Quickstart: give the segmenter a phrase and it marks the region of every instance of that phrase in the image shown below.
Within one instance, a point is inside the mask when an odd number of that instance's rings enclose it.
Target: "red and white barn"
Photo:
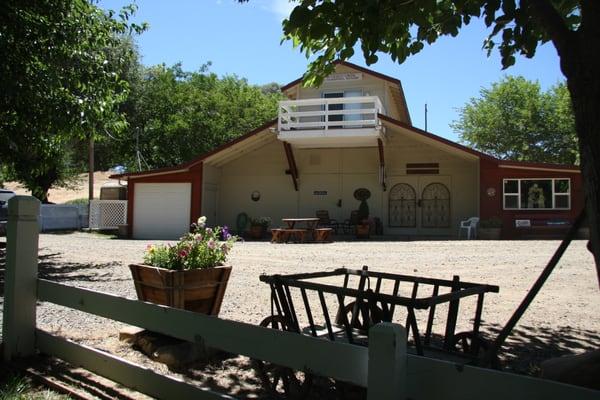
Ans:
[[[189,162],[168,168],[112,176],[128,182],[128,231],[133,238],[154,239],[171,239],[180,237],[199,216],[206,215],[210,224],[235,227],[238,214],[271,217],[276,227],[282,217],[314,217],[316,210],[328,210],[330,217],[340,221],[348,219],[359,203],[352,194],[359,188],[368,189],[371,195],[368,201],[371,217],[379,220],[385,235],[392,237],[457,237],[459,222],[475,215],[483,220],[494,218],[502,219],[502,236],[506,238],[559,232],[573,221],[584,205],[580,168],[571,166],[500,160],[412,126],[400,80],[343,61],[336,65],[336,71],[318,88],[306,88],[297,80],[281,88],[290,100],[280,102],[278,118],[224,145]]]

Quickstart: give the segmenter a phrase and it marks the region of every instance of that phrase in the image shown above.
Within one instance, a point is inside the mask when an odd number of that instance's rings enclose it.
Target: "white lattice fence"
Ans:
[[[90,202],[89,223],[89,229],[117,229],[119,225],[123,225],[127,223],[127,200],[93,200]]]

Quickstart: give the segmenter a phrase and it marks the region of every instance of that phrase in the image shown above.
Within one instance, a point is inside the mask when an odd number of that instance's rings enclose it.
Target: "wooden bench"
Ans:
[[[543,218],[537,217],[527,218],[517,218],[520,220],[530,220],[530,226],[515,226],[515,237],[523,239],[562,239],[571,227],[572,223],[568,219],[554,218]]]
[[[285,234],[281,228],[273,228],[275,229],[271,229],[272,237],[271,242],[274,243],[281,243],[285,242]]]
[[[284,233],[286,242],[290,241],[293,238],[295,242],[301,242],[299,243],[305,242],[307,233],[310,231],[306,229],[292,228],[281,228]]]
[[[332,242],[331,237],[333,229],[334,228],[318,228],[314,230],[314,240],[317,242]]]

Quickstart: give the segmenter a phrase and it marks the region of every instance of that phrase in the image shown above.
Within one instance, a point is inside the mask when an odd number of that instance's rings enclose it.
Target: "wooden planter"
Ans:
[[[266,229],[264,226],[260,225],[251,225],[250,228],[250,237],[254,239],[260,239],[264,236]]]
[[[360,225],[356,225],[356,237],[360,239],[368,239],[370,234],[370,225],[368,224],[358,224]]]
[[[500,240],[501,234],[501,228],[497,227],[499,228],[479,228],[477,231],[477,238],[481,240]]]
[[[231,271],[231,267],[217,267],[204,269],[186,270],[171,270],[140,264],[132,264],[130,267],[139,301],[140,300],[215,316],[219,313]]]

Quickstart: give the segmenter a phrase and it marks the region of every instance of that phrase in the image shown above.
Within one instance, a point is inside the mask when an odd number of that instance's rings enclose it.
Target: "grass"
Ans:
[[[77,198],[79,199],[74,199],[66,201],[64,204],[75,205],[85,205],[87,206],[89,202],[89,199],[87,198]]]
[[[45,388],[33,385],[29,379],[12,371],[8,371],[4,368],[0,367],[0,371],[3,372],[0,378],[0,400],[64,400],[69,399],[69,397],[52,391]]]

